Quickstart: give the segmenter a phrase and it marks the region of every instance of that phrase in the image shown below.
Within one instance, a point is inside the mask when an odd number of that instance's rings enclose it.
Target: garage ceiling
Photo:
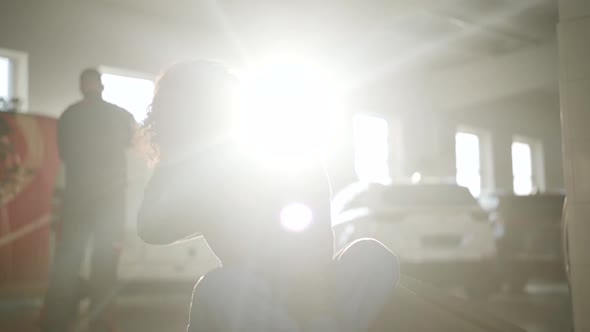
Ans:
[[[554,39],[557,16],[557,5],[555,0],[421,0],[404,1],[386,0],[269,1],[217,0],[99,0],[133,10],[160,17],[187,27],[229,31],[247,51],[258,52],[268,45],[278,44],[318,50],[326,56],[336,56],[348,63],[369,64],[378,65],[405,58],[418,63],[426,70],[446,68],[483,57],[500,55]]]
[[[364,84],[366,89],[383,89],[387,95],[387,85],[394,79],[398,85],[406,78],[422,80],[432,74],[462,68],[474,63],[489,63],[490,59],[497,59],[555,42],[555,32],[558,14],[556,0],[329,0],[322,1],[304,0],[295,1],[281,0],[167,0],[96,0],[168,21],[187,29],[209,31],[223,42],[231,44],[242,59],[277,49],[295,50],[326,60],[330,65],[352,77],[371,84]],[[536,92],[543,95],[548,87],[544,86]]]

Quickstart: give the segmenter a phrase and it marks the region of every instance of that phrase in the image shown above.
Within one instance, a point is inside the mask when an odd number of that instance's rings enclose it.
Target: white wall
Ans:
[[[547,191],[559,191],[564,190],[561,141],[561,133],[558,100],[552,93],[537,92],[482,106],[472,110],[455,113],[452,120],[459,124],[469,125],[486,130],[491,134],[494,164],[494,176],[497,189],[510,191],[512,182],[511,155],[511,144],[515,136],[525,137],[538,141],[542,146],[544,157],[545,186]]]
[[[382,106],[381,114],[390,120],[395,118],[387,114],[397,113],[402,122],[403,150],[403,157],[399,159],[402,177],[407,177],[417,170],[427,176],[452,178],[455,174],[455,157],[454,134],[458,128],[466,128],[487,136],[480,136],[480,142],[486,138],[488,145],[482,153],[489,152],[489,164],[485,164],[486,160],[482,160],[482,167],[487,167],[482,178],[483,189],[506,192],[512,192],[512,174],[511,145],[514,137],[522,137],[531,139],[540,143],[544,154],[543,166],[546,191],[560,191],[564,190],[561,141],[561,133],[558,100],[556,94],[549,89],[539,89],[526,93],[457,111],[435,111],[405,110],[401,112]],[[401,147],[391,140],[392,155]],[[486,178],[486,172],[492,172],[492,177]]]
[[[511,146],[514,137],[522,137],[532,139],[539,142],[542,146],[544,158],[543,166],[546,191],[560,191],[564,190],[563,177],[563,167],[561,143],[561,131],[557,95],[548,91],[538,90],[530,93],[476,107],[466,110],[453,113],[450,117],[451,123],[482,129],[489,132],[492,142],[494,179],[496,190],[512,191]]]
[[[581,1],[560,0],[558,32],[559,36],[559,83],[563,138],[565,181],[567,193],[567,202],[565,216],[565,224],[567,228],[568,248],[569,277],[573,311],[574,330],[578,332],[590,331],[590,282],[590,261],[589,248],[590,224],[589,220],[590,210],[590,147],[590,132],[587,127],[590,119],[590,42],[590,1]]]
[[[154,16],[131,11],[98,1],[51,0],[38,1],[30,0],[3,1],[0,13],[0,48],[11,49],[27,52],[29,56],[29,109],[35,113],[57,116],[70,104],[79,98],[77,82],[79,74],[85,67],[103,65],[156,74],[165,66],[182,59],[197,57],[211,57],[226,60],[231,53],[218,32],[180,26]]]

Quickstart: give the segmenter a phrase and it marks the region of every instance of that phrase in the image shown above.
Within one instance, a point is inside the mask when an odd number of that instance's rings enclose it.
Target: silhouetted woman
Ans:
[[[151,244],[168,244],[202,235],[221,262],[222,266],[201,277],[194,290],[188,331],[365,331],[376,317],[389,297],[399,277],[397,259],[389,250],[373,239],[357,241],[335,256],[331,225],[330,188],[327,177],[320,162],[299,171],[289,171],[265,167],[240,148],[232,134],[232,125],[239,109],[235,104],[238,81],[222,64],[209,61],[195,61],[177,64],[168,69],[158,81],[153,101],[144,130],[157,156],[155,171],[146,190],[138,221],[138,232],[142,239]],[[294,228],[288,223],[304,221]]]

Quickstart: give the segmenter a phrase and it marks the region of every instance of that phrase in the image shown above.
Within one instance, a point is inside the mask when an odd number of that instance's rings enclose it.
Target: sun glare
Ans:
[[[250,152],[257,154],[264,163],[272,165],[291,166],[296,167],[327,151],[334,137],[334,123],[342,100],[339,92],[338,81],[328,74],[321,66],[300,58],[282,56],[272,58],[251,67],[240,75],[242,86],[242,115],[240,121],[240,134],[243,142]]]

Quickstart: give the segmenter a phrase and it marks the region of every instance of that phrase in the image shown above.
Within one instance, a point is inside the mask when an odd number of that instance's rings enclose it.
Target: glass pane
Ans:
[[[533,189],[532,181],[532,177],[519,177],[515,176],[514,179],[513,183],[514,189],[514,193],[517,195],[529,195],[532,193]]]
[[[134,116],[136,121],[140,123],[144,121],[147,115],[147,110],[153,98],[154,84],[152,80],[109,74],[102,74],[102,81],[104,85],[103,98],[109,102],[117,105],[127,110]]]
[[[11,64],[10,59],[4,57],[0,57],[0,98],[6,99],[10,97],[11,72],[10,68]]]
[[[514,176],[530,177],[532,174],[532,157],[531,148],[529,144],[518,142],[513,142],[512,147],[512,168]]]
[[[532,157],[531,146],[528,144],[520,142],[513,142],[512,147],[512,168],[514,180],[513,181],[514,192],[518,195],[527,195],[531,194],[533,189],[532,176]]]
[[[364,115],[355,115],[353,121],[354,140],[355,170],[360,181],[387,184],[391,181],[389,173],[388,156],[388,125],[387,121],[379,117]]]
[[[457,184],[464,187],[468,188],[471,193],[474,197],[478,197],[481,192],[481,176],[477,173],[457,172],[456,179]]]
[[[457,169],[470,170],[479,173],[480,166],[480,162],[479,139],[477,135],[473,134],[458,132],[456,135],[456,158]]]
[[[457,184],[468,188],[474,196],[479,196],[481,189],[480,162],[480,150],[479,139],[477,135],[468,133],[458,132],[455,137],[456,161],[456,167],[457,171],[456,176],[456,180]]]

